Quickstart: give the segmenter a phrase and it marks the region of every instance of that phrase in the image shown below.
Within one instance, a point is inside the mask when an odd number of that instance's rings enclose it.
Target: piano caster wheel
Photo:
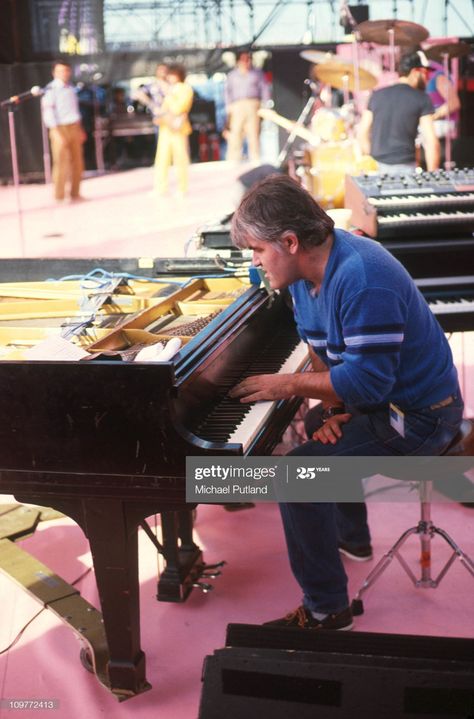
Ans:
[[[208,593],[214,589],[213,585],[203,582],[197,581],[192,584],[192,588],[196,588],[201,590],[204,594]]]
[[[79,655],[80,661],[83,667],[90,673],[95,674],[91,655],[89,648],[85,647],[82,647]]]

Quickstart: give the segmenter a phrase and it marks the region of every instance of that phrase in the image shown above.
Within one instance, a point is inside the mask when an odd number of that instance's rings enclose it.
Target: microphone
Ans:
[[[1,105],[15,105],[19,104],[24,100],[29,99],[32,97],[40,96],[45,92],[42,88],[36,85],[28,91],[14,95],[1,102]]]

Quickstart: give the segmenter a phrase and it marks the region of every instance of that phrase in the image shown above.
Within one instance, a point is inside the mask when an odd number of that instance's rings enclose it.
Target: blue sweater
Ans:
[[[342,230],[334,230],[334,240],[319,295],[315,294],[311,282],[302,279],[290,286],[299,333],[329,368],[331,381],[337,394],[350,407],[368,407],[392,402],[406,410],[423,408],[440,401],[456,391],[458,387],[457,374],[449,345],[439,324],[404,267],[377,242],[355,236]]]

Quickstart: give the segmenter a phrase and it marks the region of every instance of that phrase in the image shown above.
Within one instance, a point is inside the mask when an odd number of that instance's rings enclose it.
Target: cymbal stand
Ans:
[[[287,157],[289,151],[297,136],[298,125],[300,125],[304,123],[312,110],[315,100],[314,92],[312,92],[302,110],[295,123],[294,127],[291,131],[284,145],[277,158],[277,165],[281,166]]]
[[[343,92],[343,101],[345,105],[349,104],[350,100],[349,89],[349,75],[346,74],[342,76],[343,86],[342,90]]]
[[[450,105],[451,83],[449,73],[449,53],[443,53],[443,68],[447,83],[447,96],[446,101],[447,107],[446,124],[445,147],[445,169],[448,170],[452,169],[452,148],[451,125],[450,116],[451,118]]]
[[[395,73],[395,32],[394,28],[388,29],[389,43],[390,70],[391,73]]]
[[[354,68],[354,94],[355,98],[359,98],[358,97],[360,90],[360,73],[359,50],[359,39],[358,34],[356,31],[354,34],[353,56]],[[356,101],[356,109],[357,107],[357,100]]]

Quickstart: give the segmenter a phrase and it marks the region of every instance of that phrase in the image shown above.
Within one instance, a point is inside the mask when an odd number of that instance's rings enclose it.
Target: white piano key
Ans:
[[[230,436],[226,443],[231,443],[242,444],[245,455],[251,443],[273,411],[278,402],[275,401],[263,401],[252,404],[251,408],[242,421],[236,428]],[[300,342],[286,360],[278,372],[278,374],[285,374],[299,372],[304,365],[308,358],[308,349],[306,343]]]
[[[448,302],[440,300],[429,302],[429,307],[435,315],[474,312],[474,301],[462,299],[464,300],[453,300]]]

